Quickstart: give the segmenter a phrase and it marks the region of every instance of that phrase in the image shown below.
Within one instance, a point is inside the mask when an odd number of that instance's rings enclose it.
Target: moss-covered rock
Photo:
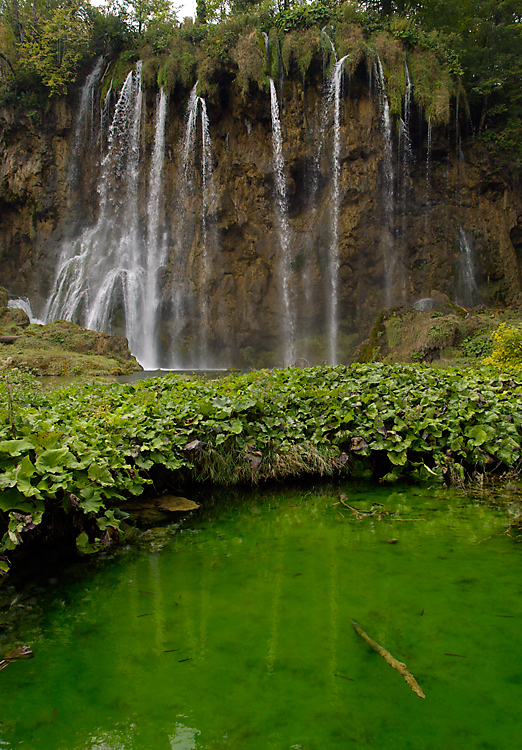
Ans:
[[[44,375],[122,375],[143,369],[129,351],[127,340],[123,337],[84,329],[73,323],[61,320],[45,325],[30,324],[27,315],[21,310],[4,308],[0,313],[0,334],[17,335],[12,343],[0,343],[0,360],[10,360],[10,365],[31,371],[35,374]]]
[[[517,310],[487,310],[480,306],[467,312],[451,303],[445,306],[434,305],[439,308],[384,311],[379,315],[373,327],[369,338],[360,345],[356,354],[356,362],[373,362],[400,363],[419,362],[436,363],[441,366],[462,365],[479,365],[493,350],[492,334],[503,321],[516,325],[522,323],[522,313]]]

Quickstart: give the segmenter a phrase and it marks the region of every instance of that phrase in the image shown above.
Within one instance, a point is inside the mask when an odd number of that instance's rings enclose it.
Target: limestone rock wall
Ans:
[[[436,289],[465,304],[462,239],[463,233],[473,251],[476,299],[492,306],[521,304],[522,222],[522,187],[496,176],[487,155],[464,138],[461,151],[454,128],[433,133],[432,151],[427,150],[427,126],[419,112],[413,112],[410,124],[411,154],[401,162],[398,132],[394,136],[393,225],[387,225],[383,199],[385,183],[382,123],[377,100],[373,98],[363,70],[345,83],[341,112],[339,255],[339,360],[347,361],[356,345],[367,336],[374,317],[385,305],[385,261],[392,279],[391,306],[407,306]],[[204,327],[209,363],[217,366],[272,365],[283,360],[280,249],[274,194],[270,102],[268,92],[256,91],[246,101],[230,87],[208,110],[213,147],[213,197],[207,225],[207,261],[203,256],[201,205],[201,153],[195,154],[195,180],[185,199],[186,232],[183,238],[186,313],[182,328],[172,325],[176,312],[172,302],[179,235],[179,152],[184,129],[185,101],[169,101],[162,203],[167,260],[159,275],[162,301],[158,331],[164,366],[168,366],[174,350],[183,352],[187,363]],[[98,134],[79,158],[79,178],[71,189],[70,166],[77,96],[56,103],[40,123],[15,119],[7,109],[0,110],[0,281],[15,296],[29,296],[36,314],[42,310],[52,282],[62,242],[95,221],[98,203],[97,183],[101,150]],[[296,356],[312,363],[326,359],[325,333],[329,290],[326,280],[327,257],[332,235],[332,123],[325,122],[321,81],[308,88],[290,80],[279,91],[283,105],[281,114],[291,241],[291,303],[296,325]],[[154,138],[154,92],[145,92],[141,133],[140,226],[146,228],[147,178]],[[124,323],[115,319],[113,332],[124,333]],[[204,278],[201,267],[208,261],[209,274]]]

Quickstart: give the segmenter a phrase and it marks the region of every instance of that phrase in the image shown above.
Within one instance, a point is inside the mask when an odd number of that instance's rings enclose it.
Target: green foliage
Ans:
[[[482,335],[479,334],[471,337],[468,337],[461,342],[460,347],[461,350],[466,357],[475,358],[481,358],[492,354],[493,350],[493,342],[490,338],[486,338]]]
[[[371,44],[380,57],[384,70],[387,81],[387,92],[392,115],[401,116],[402,112],[402,104],[406,88],[405,65],[404,66],[405,52],[402,43],[388,33],[382,32],[370,40]]]
[[[26,28],[23,40],[18,47],[22,65],[36,73],[51,95],[64,94],[70,81],[74,80],[83,55],[87,52],[90,39],[90,20],[78,1],[54,7],[46,17],[42,17]]]
[[[337,20],[339,17],[338,5],[334,2],[329,0],[314,0],[310,3],[302,2],[297,3],[281,11],[276,17],[276,24],[284,33],[296,28],[305,28],[314,26],[321,28],[328,23]]]
[[[159,70],[157,75],[158,85],[164,88],[167,94],[171,94],[177,85],[186,90],[192,88],[196,80],[196,58],[194,52],[194,47],[189,42],[183,41],[173,47],[171,44],[171,51],[166,61]]]
[[[136,30],[140,35],[145,31],[157,24],[174,24],[176,19],[176,14],[170,0],[112,0],[110,7],[115,14],[125,18],[130,26]]]
[[[113,507],[124,505],[126,498],[143,492],[159,470],[173,474],[172,482],[205,481],[223,485],[316,473],[325,475],[363,473],[389,481],[402,477],[446,481],[495,468],[518,470],[522,439],[522,379],[490,369],[437,371],[419,366],[359,365],[254,372],[211,382],[169,376],[132,385],[110,384],[86,384],[50,393],[29,392],[22,383],[16,395],[16,420],[5,407],[0,416],[0,521],[5,531],[0,554],[18,545],[41,524],[48,523],[57,507],[73,514],[81,552],[94,552],[117,535],[117,517]]]
[[[260,89],[267,82],[266,73],[266,57],[264,40],[259,31],[255,30],[247,30],[240,36],[232,53],[233,58],[236,63],[237,67],[236,83],[244,99],[248,95],[249,87],[251,82],[255,82]]]
[[[517,368],[522,367],[522,326],[510,325],[504,321],[492,334],[493,350],[492,354],[484,360],[485,364],[489,364],[502,369]]]
[[[445,124],[449,121],[450,111],[450,100],[455,91],[453,81],[448,71],[442,64],[433,50],[417,48],[412,54],[409,67],[413,88],[413,96],[416,103],[424,110],[426,118],[430,120],[433,125]]]

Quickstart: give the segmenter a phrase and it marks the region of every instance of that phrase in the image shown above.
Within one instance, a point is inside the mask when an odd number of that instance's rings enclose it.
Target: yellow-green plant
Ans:
[[[266,56],[264,49],[264,40],[258,30],[248,30],[239,37],[236,47],[232,52],[232,56],[237,65],[236,83],[243,97],[246,98],[248,94],[250,83],[255,82],[261,88],[266,78],[265,74]]]
[[[302,77],[304,79],[313,59],[314,55],[319,53],[321,47],[320,32],[314,28],[310,28],[303,30],[294,30],[284,35],[282,43],[282,56],[285,73],[288,75],[290,72],[292,61],[295,61]]]
[[[400,116],[402,112],[402,103],[406,88],[405,63],[405,54],[403,44],[385,32],[381,32],[371,40],[371,44],[379,56],[381,60],[386,78],[387,91],[391,113],[396,116]]]
[[[449,72],[445,69],[432,50],[417,48],[411,57],[409,68],[413,85],[413,94],[415,102],[424,110],[426,119],[430,119],[433,125],[447,124],[450,116],[450,100],[455,91],[455,85]]]
[[[493,343],[493,353],[484,360],[484,364],[491,365],[505,369],[505,368],[522,367],[522,326],[516,326],[503,322],[491,335]]]

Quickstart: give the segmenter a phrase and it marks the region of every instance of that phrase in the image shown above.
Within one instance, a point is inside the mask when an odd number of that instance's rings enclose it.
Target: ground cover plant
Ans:
[[[0,517],[2,540],[0,567],[8,570],[8,553],[23,542],[65,526],[84,552],[94,551],[116,539],[126,499],[146,493],[156,494],[197,481],[223,485],[302,476],[306,474],[357,476],[392,482],[400,478],[449,483],[487,472],[520,471],[522,438],[522,376],[489,369],[437,371],[421,365],[362,365],[264,370],[211,381],[170,376],[146,380],[135,385],[104,382],[81,384],[46,393],[28,376],[11,370],[2,373],[0,440]]]

